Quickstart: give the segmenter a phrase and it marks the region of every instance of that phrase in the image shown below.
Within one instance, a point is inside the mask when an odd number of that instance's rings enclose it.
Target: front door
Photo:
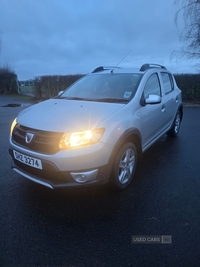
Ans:
[[[166,121],[165,112],[165,107],[161,97],[161,103],[153,104],[146,104],[142,106],[139,113],[140,113],[142,124],[142,148],[144,149],[154,141],[163,131],[165,127],[165,119]],[[148,79],[144,88],[144,89],[142,97],[143,99],[147,99],[150,94],[158,95],[162,97],[160,81],[157,73],[153,73]]]

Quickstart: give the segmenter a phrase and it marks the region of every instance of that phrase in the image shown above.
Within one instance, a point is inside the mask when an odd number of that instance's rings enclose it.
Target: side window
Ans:
[[[148,98],[149,94],[155,94],[161,96],[161,91],[159,79],[157,74],[155,73],[151,75],[147,81],[144,89],[144,97],[145,99]]]
[[[163,81],[164,89],[165,94],[167,94],[172,91],[173,91],[174,87],[174,85],[172,77],[169,73],[163,73],[165,72],[161,73],[162,81]]]

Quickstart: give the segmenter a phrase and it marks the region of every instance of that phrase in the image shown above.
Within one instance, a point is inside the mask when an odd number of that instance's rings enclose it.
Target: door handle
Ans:
[[[166,111],[166,106],[164,105],[162,105],[161,111],[164,112]]]

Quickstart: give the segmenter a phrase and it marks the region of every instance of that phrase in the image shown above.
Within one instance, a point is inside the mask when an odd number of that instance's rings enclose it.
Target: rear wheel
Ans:
[[[137,161],[137,150],[134,144],[130,142],[124,144],[119,150],[114,161],[114,162],[111,179],[112,179],[112,183],[116,189],[121,190],[122,190],[128,186],[132,180],[135,172]]]
[[[167,135],[172,137],[176,137],[178,134],[180,129],[181,119],[181,114],[180,109],[177,113],[171,129],[167,132]]]

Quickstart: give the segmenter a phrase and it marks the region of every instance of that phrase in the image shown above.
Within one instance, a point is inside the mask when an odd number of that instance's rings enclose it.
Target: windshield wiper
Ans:
[[[96,99],[96,101],[101,102],[106,102],[121,103],[126,103],[130,101],[126,99],[116,98],[103,98],[101,99]]]
[[[58,98],[60,99],[75,100],[91,101],[98,102],[103,102],[118,103],[126,103],[130,101],[126,99],[116,98],[101,98],[97,99],[99,98],[92,99],[94,98],[89,98],[73,97],[66,97],[62,96]]]
[[[76,97],[66,97],[62,96],[58,98],[62,99],[73,100],[83,100],[87,101],[91,99],[86,98]]]

